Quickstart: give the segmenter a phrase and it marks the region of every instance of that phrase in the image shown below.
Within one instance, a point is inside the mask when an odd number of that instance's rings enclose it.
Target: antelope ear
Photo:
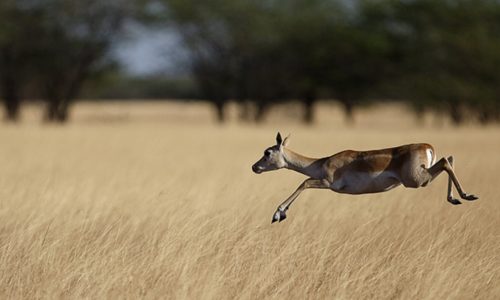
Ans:
[[[283,147],[287,147],[289,145],[290,141],[289,137],[291,136],[289,135],[283,140],[282,145]]]
[[[280,133],[278,132],[276,137],[276,141],[278,146],[281,146],[282,142],[282,138]]]

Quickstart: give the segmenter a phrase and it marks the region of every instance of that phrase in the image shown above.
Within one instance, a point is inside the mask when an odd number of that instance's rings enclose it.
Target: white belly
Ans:
[[[357,194],[383,192],[389,190],[401,184],[400,180],[395,173],[388,171],[370,173],[356,172],[346,172],[337,180],[332,183],[330,187],[333,190],[340,193]]]

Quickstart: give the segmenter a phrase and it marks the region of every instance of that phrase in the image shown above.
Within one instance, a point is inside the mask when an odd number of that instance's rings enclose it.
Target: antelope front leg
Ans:
[[[329,184],[323,180],[309,178],[304,181],[295,191],[292,195],[287,198],[283,203],[279,205],[273,217],[272,222],[273,223],[277,221],[282,222],[286,217],[286,212],[290,206],[299,195],[304,190],[308,188],[329,188]]]

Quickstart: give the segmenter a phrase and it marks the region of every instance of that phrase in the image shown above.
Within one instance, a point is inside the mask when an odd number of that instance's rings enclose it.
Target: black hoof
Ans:
[[[466,194],[462,196],[461,195],[462,199],[466,200],[471,201],[477,200],[479,198],[476,196],[471,194],[469,195]]]
[[[272,223],[276,222],[276,221],[280,222],[286,219],[286,211],[282,211],[278,209],[273,216]]]
[[[454,205],[458,205],[462,203],[457,199],[453,198],[448,198],[447,201],[452,204]]]

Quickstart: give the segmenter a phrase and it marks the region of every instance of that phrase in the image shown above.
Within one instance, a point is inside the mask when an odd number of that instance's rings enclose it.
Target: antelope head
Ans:
[[[276,144],[266,149],[262,158],[255,163],[252,167],[252,169],[255,173],[259,174],[263,172],[275,170],[282,168],[286,166],[286,163],[283,152],[285,146],[286,147],[288,143],[288,136],[283,141],[280,133],[278,132],[276,139]]]

